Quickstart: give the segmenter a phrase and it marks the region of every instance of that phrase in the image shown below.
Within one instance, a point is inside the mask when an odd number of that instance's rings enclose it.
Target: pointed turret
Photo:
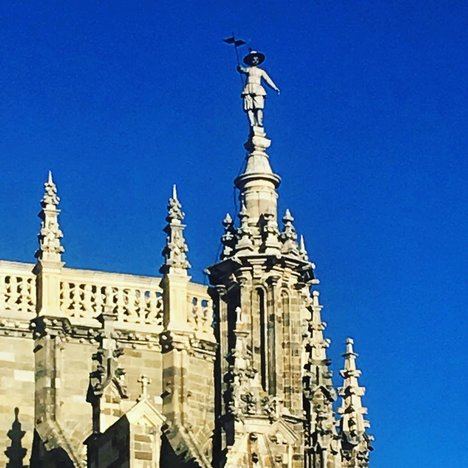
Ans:
[[[35,255],[40,263],[44,263],[61,264],[61,255],[64,251],[61,241],[63,234],[59,227],[58,218],[60,211],[58,208],[60,200],[57,194],[57,188],[53,180],[52,174],[49,170],[47,182],[44,185],[45,190],[44,195],[41,201],[41,210],[38,216],[41,220],[41,227],[38,237],[39,247]]]
[[[309,439],[308,454],[312,467],[336,466],[339,455],[339,445],[333,408],[333,404],[336,399],[336,394],[332,380],[332,373],[329,368],[330,362],[327,356],[327,350],[330,344],[330,340],[325,338],[323,333],[327,324],[322,320],[321,315],[322,306],[319,301],[319,292],[315,290],[309,304],[310,316],[305,344],[307,356],[307,363],[305,367],[304,382],[305,409],[308,416],[307,426]]]
[[[176,186],[174,184],[172,194],[169,199],[168,204],[168,213],[166,220],[168,223],[164,230],[167,234],[166,241],[166,245],[163,250],[164,264],[161,268],[161,272],[169,274],[174,273],[183,275],[187,275],[187,271],[190,267],[187,257],[188,248],[184,236],[184,232],[185,226],[182,222],[185,216],[182,210],[182,206],[178,198]]]
[[[368,434],[366,429],[370,427],[370,423],[364,418],[368,410],[362,405],[362,397],[365,393],[365,388],[359,385],[358,379],[361,375],[361,371],[357,369],[356,362],[357,355],[354,351],[353,347],[354,341],[350,337],[346,341],[346,351],[343,355],[345,359],[344,368],[340,373],[344,380],[343,385],[339,391],[341,398],[341,405],[339,409],[340,416],[339,426],[342,439],[342,449],[344,466],[348,467],[368,467],[369,453],[372,449],[371,444],[373,437]]]

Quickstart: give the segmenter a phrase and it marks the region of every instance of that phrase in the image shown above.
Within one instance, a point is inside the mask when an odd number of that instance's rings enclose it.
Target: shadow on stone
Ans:
[[[74,464],[70,459],[67,453],[61,448],[57,448],[50,450],[46,449],[37,431],[35,429],[33,440],[32,451],[29,468],[74,468]]]
[[[19,408],[16,407],[14,410],[14,420],[12,424],[11,429],[7,432],[7,436],[11,441],[9,446],[4,452],[7,458],[6,468],[24,468],[23,461],[27,453],[27,449],[22,446],[22,440],[25,436],[26,432],[22,430],[22,426],[19,420]]]
[[[198,464],[192,461],[186,462],[181,459],[175,452],[172,447],[169,441],[165,435],[163,435],[162,438],[161,457],[160,462],[162,467],[181,468],[198,468],[199,466]]]

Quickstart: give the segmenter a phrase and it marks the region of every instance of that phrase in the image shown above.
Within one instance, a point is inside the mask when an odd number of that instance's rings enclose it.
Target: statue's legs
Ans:
[[[252,127],[256,126],[256,122],[255,115],[253,110],[248,110],[247,113],[250,125]]]
[[[263,109],[257,109],[257,113],[256,117],[257,123],[258,126],[263,127]]]

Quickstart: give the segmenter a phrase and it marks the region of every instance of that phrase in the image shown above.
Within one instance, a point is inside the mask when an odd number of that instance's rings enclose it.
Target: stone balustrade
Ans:
[[[33,270],[34,265],[26,263],[3,261],[0,260],[0,312],[2,316],[22,318],[29,319],[34,317],[36,308],[36,282]]]
[[[212,301],[207,292],[207,288],[195,283],[189,283],[187,298],[189,308],[188,321],[190,325],[198,335],[213,335],[213,316]]]
[[[139,331],[150,331],[155,334],[163,330],[163,292],[160,285],[160,278],[134,275],[68,268],[62,268],[60,282],[60,309],[64,317],[68,318],[72,325],[98,327],[97,317],[105,310],[111,310],[117,315],[117,328]],[[5,261],[0,261],[0,318],[4,317],[14,319],[31,320],[36,314],[36,277],[33,271],[35,264]],[[188,323],[198,337],[214,341],[212,323],[212,302],[205,286],[189,282],[187,293]]]
[[[60,307],[64,314],[73,322],[88,322],[95,319],[105,310],[111,310],[116,314],[118,325],[127,328],[140,328],[137,326],[151,326],[155,331],[163,325],[163,310],[162,291],[159,285],[160,278],[65,268],[63,274],[60,290]]]

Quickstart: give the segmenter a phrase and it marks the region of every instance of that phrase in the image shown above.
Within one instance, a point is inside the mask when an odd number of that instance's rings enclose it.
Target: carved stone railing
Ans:
[[[61,284],[60,299],[61,309],[65,316],[69,317],[72,322],[88,322],[95,319],[105,310],[112,310],[115,314],[119,325],[128,328],[154,327],[155,333],[163,322],[163,312],[162,291],[159,286],[160,278],[82,270],[64,269]]]
[[[35,276],[32,272],[34,265],[32,264],[4,261],[0,261],[0,313],[5,316],[13,316],[26,319],[34,317],[36,306],[36,281]]]
[[[208,339],[214,339],[213,330],[213,314],[212,301],[207,291],[207,288],[201,285],[194,283],[190,283],[188,287],[187,298],[189,310],[188,311],[188,321],[190,326],[194,329],[195,333],[201,337]]]
[[[160,286],[160,278],[134,275],[67,268],[62,268],[60,283],[60,309],[64,317],[68,318],[72,324],[85,326],[98,327],[97,317],[105,310],[112,310],[116,315],[118,327],[130,330],[140,330],[157,333],[163,329],[163,309],[162,290]],[[36,316],[36,277],[33,272],[34,264],[4,261],[0,260],[0,316],[13,319],[30,320]],[[205,286],[195,283],[189,283],[187,293],[188,322],[198,338],[214,342],[213,328],[212,301]]]

